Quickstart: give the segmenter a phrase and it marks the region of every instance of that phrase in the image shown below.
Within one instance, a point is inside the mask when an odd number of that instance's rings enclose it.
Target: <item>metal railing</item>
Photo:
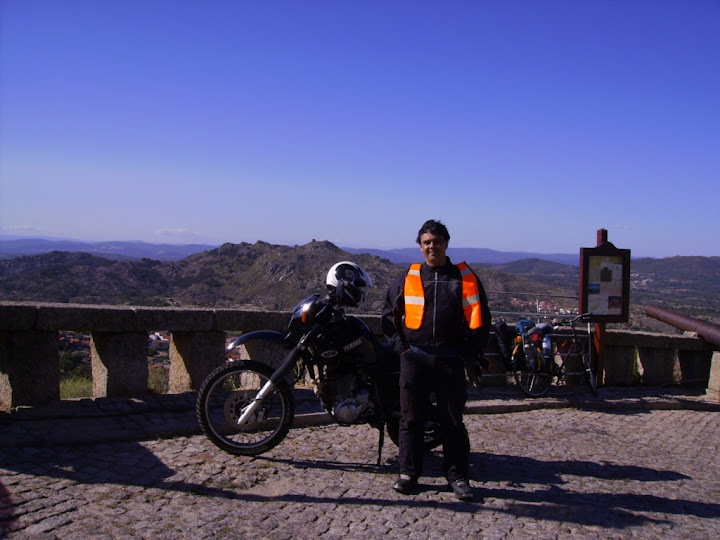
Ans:
[[[496,294],[516,297],[521,296],[535,298],[535,304],[536,308],[534,312],[524,311],[526,312],[512,311],[492,311],[493,315],[508,316],[516,316],[519,318],[535,318],[537,323],[544,319],[551,319],[557,317],[566,317],[573,314],[578,315],[577,309],[551,312],[541,310],[541,299],[546,298],[560,298],[578,300],[578,295],[540,294],[533,292],[500,291],[490,290],[486,290],[487,295]]]

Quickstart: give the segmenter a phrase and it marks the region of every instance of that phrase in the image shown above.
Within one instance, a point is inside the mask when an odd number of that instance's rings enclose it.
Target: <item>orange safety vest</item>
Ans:
[[[405,313],[405,326],[410,329],[419,329],[423,319],[425,302],[423,286],[420,274],[421,264],[412,264],[406,276],[404,287]],[[477,280],[469,267],[465,262],[456,264],[462,275],[462,297],[463,311],[470,328],[475,329],[482,326],[482,318],[479,289]]]

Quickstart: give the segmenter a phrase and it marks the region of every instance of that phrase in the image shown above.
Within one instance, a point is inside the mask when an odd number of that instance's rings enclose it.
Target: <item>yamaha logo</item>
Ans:
[[[361,345],[362,341],[362,338],[358,338],[358,339],[348,344],[343,347],[343,351],[347,352],[348,351]]]

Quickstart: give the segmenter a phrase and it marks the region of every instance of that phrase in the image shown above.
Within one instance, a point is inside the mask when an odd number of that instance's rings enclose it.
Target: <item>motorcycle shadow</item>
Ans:
[[[381,504],[389,506],[407,505],[418,506],[426,505],[433,508],[444,507],[457,511],[472,511],[473,506],[484,503],[484,498],[477,490],[473,501],[456,501],[452,499],[448,501],[425,500],[426,497],[442,493],[452,496],[452,490],[446,482],[442,470],[442,452],[438,450],[432,450],[426,455],[423,475],[412,495],[406,497],[395,493],[391,487],[399,470],[397,455],[390,456],[378,466],[375,461],[364,463],[358,463],[335,461],[324,459],[312,460],[283,458],[260,456],[255,459],[270,463],[286,465],[301,470],[337,471],[339,473],[362,473],[374,475],[382,485],[386,486],[387,494],[395,494],[390,498],[343,498],[344,503],[361,505],[370,504]],[[401,497],[396,501],[395,496]]]
[[[372,462],[364,463],[357,463],[337,461],[333,461],[325,459],[312,460],[308,459],[302,459],[282,458],[266,456],[258,456],[254,459],[265,462],[283,464],[302,470],[308,469],[329,470],[334,470],[344,472],[361,472],[373,474],[389,474],[397,470],[397,456],[392,457],[381,464],[377,465],[374,457]]]
[[[285,458],[261,455],[254,458],[259,461],[264,461],[271,463],[283,464],[301,470],[332,470],[342,472],[358,472],[379,475],[396,475],[399,470],[397,448],[393,445],[386,458],[385,456],[379,466],[376,462],[376,456],[371,457],[368,462],[335,461],[328,459],[307,459]],[[425,487],[429,490],[437,491],[437,486],[431,485],[423,485],[422,478],[433,479],[439,478],[444,480],[442,450],[438,448],[427,452],[425,458],[422,477],[420,481],[420,490]],[[471,464],[474,460],[473,455],[480,456],[481,454],[471,453]]]

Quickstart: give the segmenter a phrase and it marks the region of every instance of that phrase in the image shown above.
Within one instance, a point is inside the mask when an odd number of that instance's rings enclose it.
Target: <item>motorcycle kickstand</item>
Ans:
[[[384,445],[385,431],[385,422],[381,422],[379,428],[378,426],[379,431],[378,452],[377,466],[381,466],[382,456],[382,450]]]

